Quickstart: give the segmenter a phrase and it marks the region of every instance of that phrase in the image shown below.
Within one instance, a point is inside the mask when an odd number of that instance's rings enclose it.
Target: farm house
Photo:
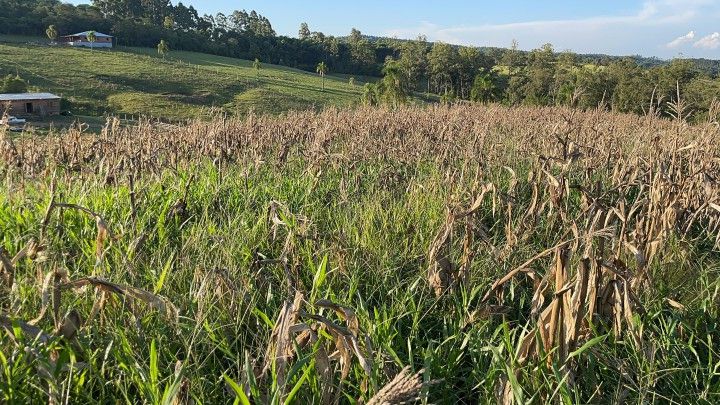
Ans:
[[[92,43],[88,40],[88,36],[91,31],[87,31],[79,33],[60,37],[60,43],[70,46],[79,47],[104,48],[113,48],[113,36],[105,34],[99,32],[95,32],[96,41]]]
[[[38,116],[42,117],[56,115],[60,114],[60,105],[61,97],[55,95],[50,93],[20,93],[18,94],[0,94],[0,114],[7,112],[7,115],[24,117],[27,116]]]

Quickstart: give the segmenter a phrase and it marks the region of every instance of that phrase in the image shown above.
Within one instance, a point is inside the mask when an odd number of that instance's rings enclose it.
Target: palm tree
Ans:
[[[253,70],[254,68],[259,79],[260,73],[260,71],[262,67],[262,65],[259,59],[257,58],[256,57],[253,63]]]
[[[407,86],[402,69],[397,61],[388,58],[383,69],[384,76],[382,81],[383,89],[383,97],[386,102],[394,106],[405,103],[407,99]]]
[[[57,41],[58,33],[55,25],[51,25],[46,29],[46,34],[51,41],[51,43],[55,43],[56,39]]]
[[[363,88],[362,99],[363,104],[369,106],[374,106],[378,104],[378,85],[371,83],[366,83]]]
[[[162,55],[163,59],[165,59],[166,55],[169,51],[170,50],[168,45],[166,41],[165,40],[161,40],[159,44],[157,46],[157,50],[160,55]]]
[[[94,48],[94,43],[95,43],[97,39],[96,32],[94,31],[89,31],[87,35],[87,39],[89,43],[90,41],[91,52]]]
[[[493,82],[493,79],[490,73],[479,73],[475,78],[471,89],[471,93],[470,97],[471,101],[480,102],[485,103],[491,101],[494,96],[495,90],[495,86]]]
[[[325,75],[328,71],[327,66],[325,62],[321,62],[317,65],[316,70],[316,72],[321,76],[322,80],[322,87],[323,91],[325,90],[324,79]]]

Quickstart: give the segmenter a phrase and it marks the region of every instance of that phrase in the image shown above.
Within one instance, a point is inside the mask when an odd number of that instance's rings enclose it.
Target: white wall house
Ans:
[[[113,48],[113,37],[109,35],[98,32],[95,32],[96,41],[92,44],[88,39],[88,35],[91,31],[86,31],[80,33],[64,36],[60,38],[60,43],[70,46],[79,47],[102,48]]]

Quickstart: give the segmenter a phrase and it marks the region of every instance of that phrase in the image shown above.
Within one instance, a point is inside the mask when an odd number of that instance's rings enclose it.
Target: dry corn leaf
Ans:
[[[666,300],[670,306],[681,311],[685,311],[686,307],[682,304],[676,301],[669,298],[666,298]]]
[[[177,324],[180,313],[171,301],[166,298],[135,287],[115,283],[95,277],[86,277],[69,282],[60,285],[60,289],[70,289],[75,290],[90,285],[97,289],[107,293],[111,293],[123,297],[128,297],[134,300],[143,302],[152,308],[158,311]]]

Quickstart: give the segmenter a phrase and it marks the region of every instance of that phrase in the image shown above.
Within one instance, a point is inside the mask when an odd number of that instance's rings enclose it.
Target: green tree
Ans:
[[[492,101],[495,97],[496,86],[493,79],[493,75],[489,72],[483,72],[476,75],[471,89],[470,98],[472,101],[486,103]]]
[[[646,72],[657,88],[656,92],[658,96],[669,102],[687,101],[687,98],[681,95],[688,93],[686,91],[692,81],[700,75],[692,61],[678,58],[672,60],[669,64],[651,69]],[[685,107],[690,108],[689,104],[685,103]]]
[[[415,40],[403,42],[400,46],[400,57],[398,62],[403,72],[407,79],[409,86],[416,89],[420,80],[427,71],[427,41],[425,37],[420,36]]]
[[[165,16],[163,24],[163,27],[169,30],[171,30],[174,28],[175,24],[174,18],[171,16]]]
[[[385,63],[383,69],[384,76],[382,80],[382,97],[385,103],[393,106],[397,106],[403,104],[407,101],[408,93],[407,88],[408,86],[406,78],[398,61],[389,58]]]
[[[141,2],[143,17],[150,20],[153,24],[158,25],[162,25],[164,20],[164,16],[168,15],[171,9],[170,0],[141,0]]]
[[[534,105],[545,105],[549,104],[555,71],[554,66],[555,61],[553,48],[551,44],[546,44],[539,48],[534,50],[528,55],[527,78],[527,82],[525,86],[525,102]]]
[[[349,38],[349,42],[352,43],[357,43],[364,39],[363,38],[362,32],[353,27],[350,34]]]
[[[510,104],[515,105],[522,103],[526,97],[526,87],[528,82],[528,78],[523,71],[517,71],[509,76],[508,83],[505,94],[506,99]]]
[[[316,72],[321,76],[322,82],[322,86],[323,92],[325,89],[325,76],[328,71],[328,67],[324,61],[319,63],[316,67]]]
[[[305,40],[309,38],[311,34],[311,32],[307,23],[303,22],[302,24],[301,22],[300,28],[298,33],[301,40]]]
[[[608,77],[606,69],[599,69],[595,67],[584,67],[578,69],[576,76],[575,88],[575,92],[577,96],[576,105],[580,108],[586,109],[595,108],[600,108],[605,109],[610,102],[613,93],[613,89]]]
[[[573,53],[569,51],[564,51],[558,56],[555,64],[553,82],[550,92],[555,104],[560,105],[569,105],[576,106],[583,91],[577,84],[577,72],[581,68],[577,66],[577,56]]]
[[[259,78],[262,65],[259,59],[257,58],[256,57],[253,63],[253,68],[256,72],[257,77]]]
[[[436,42],[428,55],[428,69],[430,74],[430,78],[435,87],[435,92],[439,94],[448,93],[453,87],[453,74],[457,71],[458,63],[458,57],[457,50],[451,45],[441,42]]]
[[[373,83],[366,83],[363,88],[362,98],[362,103],[367,106],[373,106],[377,105],[379,100],[378,93],[378,86]]]
[[[143,3],[139,0],[92,0],[93,6],[100,10],[101,13],[106,17],[113,17],[121,19],[139,17],[143,15]]]
[[[353,76],[350,77],[348,82],[350,86],[354,87],[355,85],[355,77],[351,77]]]
[[[365,39],[361,39],[361,40],[350,45],[351,49],[351,57],[358,69],[362,69],[363,66],[367,66],[375,64],[375,50],[373,46],[369,41]],[[365,70],[364,73],[370,73],[369,71]]]
[[[47,28],[46,33],[47,37],[51,40],[51,43],[55,43],[57,40],[58,36],[58,32],[55,25],[51,25]]]
[[[94,44],[97,40],[96,32],[94,31],[89,31],[87,35],[87,39],[90,44],[91,51],[93,50],[94,46]]]
[[[27,92],[28,88],[27,83],[23,79],[18,76],[8,75],[0,83],[0,93],[23,93]]]
[[[167,54],[170,50],[169,46],[165,40],[161,40],[159,44],[157,46],[157,52],[165,59]]]
[[[477,47],[466,47],[464,46],[459,48],[458,53],[458,57],[457,72],[456,72],[459,90],[458,94],[462,99],[467,99],[470,91],[471,91],[471,85],[475,78],[478,72],[483,66],[482,55]]]
[[[363,67],[374,65],[376,60],[375,49],[372,43],[363,37],[362,33],[355,28],[352,28],[348,43],[350,50],[350,56],[356,70],[364,70],[361,72],[367,74],[372,73],[367,69],[363,69]]]
[[[650,107],[654,108],[665,101],[661,95],[658,95],[656,87],[648,77],[646,72],[631,58],[626,58],[620,61],[612,63],[606,68],[609,78],[609,89],[611,90],[608,95],[611,102],[612,109],[621,112],[629,112],[642,113],[647,111]]]
[[[510,49],[506,50],[503,54],[500,60],[500,64],[506,66],[510,75],[514,74],[523,64],[523,55],[519,49],[519,44],[517,40],[513,39],[511,45]]]

